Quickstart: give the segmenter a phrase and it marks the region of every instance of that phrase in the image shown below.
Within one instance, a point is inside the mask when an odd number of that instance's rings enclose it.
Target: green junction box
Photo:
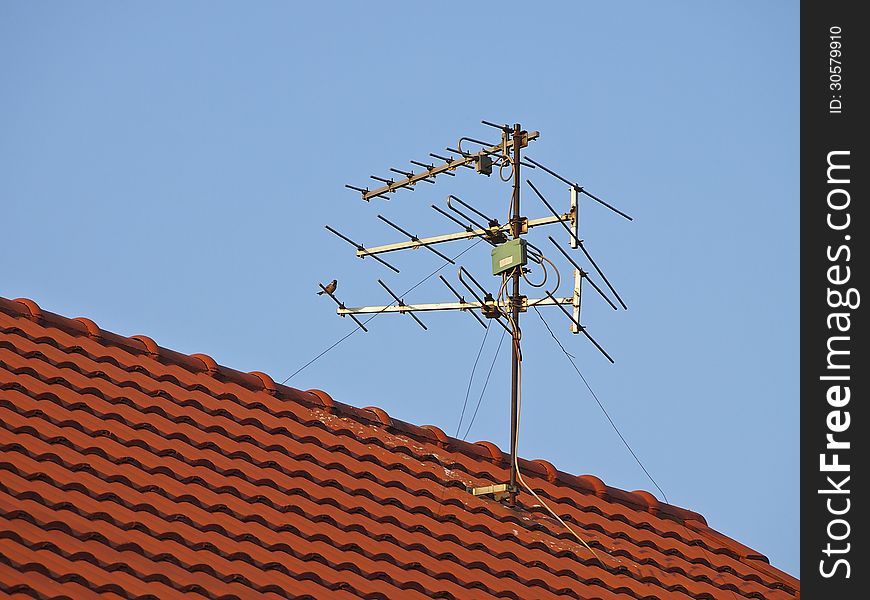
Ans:
[[[494,248],[491,253],[492,259],[492,271],[493,275],[497,275],[514,268],[518,266],[524,266],[527,262],[527,243],[525,239],[517,238],[509,241]]]

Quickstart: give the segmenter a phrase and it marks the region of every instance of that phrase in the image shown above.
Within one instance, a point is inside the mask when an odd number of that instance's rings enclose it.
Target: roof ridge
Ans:
[[[56,328],[75,336],[84,336],[135,354],[143,354],[194,373],[205,373],[209,376],[233,383],[255,392],[262,391],[284,400],[290,400],[361,421],[389,428],[397,432],[473,458],[507,464],[508,455],[490,441],[467,442],[447,435],[436,425],[419,426],[392,417],[383,409],[376,407],[360,408],[334,400],[327,392],[318,389],[302,390],[276,382],[267,374],[257,371],[246,373],[219,364],[208,355],[199,353],[189,355],[160,346],[150,337],[143,335],[125,336],[101,329],[95,322],[87,318],[70,318],[41,309],[35,301],[25,298],[10,300],[0,296],[0,311],[16,318],[25,318],[42,325]],[[628,491],[607,485],[599,478],[591,474],[575,475],[557,469],[547,460],[518,458],[520,466],[524,472],[571,488],[585,494],[589,494],[686,525],[693,521],[708,529],[706,519],[699,513],[671,504],[659,501],[654,494],[644,490]],[[759,558],[759,553],[740,551],[743,558]]]
[[[0,448],[7,452],[13,451],[20,452],[29,457],[40,461],[44,460],[48,460],[52,462],[63,461],[59,456],[51,454],[37,454],[34,449],[23,446],[17,442],[13,442],[7,445],[0,444]],[[668,569],[675,569],[684,576],[694,581],[705,581],[709,582],[709,575],[695,575],[681,567],[674,567],[673,565]],[[29,435],[32,435],[43,440],[42,433],[28,431],[29,427],[25,426],[23,427],[14,427],[10,430],[17,434],[19,431],[23,431]],[[133,464],[138,468],[149,473],[152,472],[149,467],[139,463],[138,459],[132,456],[124,461]],[[5,470],[10,470],[13,472],[18,472],[14,464],[0,463],[0,471]],[[75,443],[68,440],[59,441],[64,445],[81,452]],[[258,501],[276,510],[283,510],[279,505],[273,506],[267,498]],[[124,485],[127,485],[140,492],[145,491],[138,488],[134,482],[124,481]],[[95,477],[100,477],[99,470],[82,469]],[[771,584],[760,579],[754,580],[760,585],[767,588],[771,588]],[[625,555],[636,561],[644,560],[628,551]],[[104,460],[112,460],[110,455],[105,455],[101,453],[96,454]],[[656,559],[649,559],[660,568],[665,568],[663,564],[656,561]],[[711,561],[706,564],[711,569],[716,569],[716,565]],[[434,538],[443,541],[438,535],[430,531],[429,534]],[[681,553],[677,553],[687,561],[691,563],[691,559]],[[0,491],[4,491],[9,494],[4,485],[0,484]],[[205,483],[200,482],[200,484],[213,491],[211,487]],[[711,553],[718,553],[711,548],[706,548]],[[155,475],[161,472],[158,470],[154,470]],[[311,499],[312,502],[318,503],[316,499]],[[53,483],[54,487],[59,487],[57,483]],[[413,494],[412,490],[405,490],[409,493]],[[243,495],[238,495],[238,498],[243,499]],[[735,560],[740,560],[739,557],[734,556]],[[197,500],[189,500],[195,504]],[[610,535],[606,532],[602,532],[606,536]],[[554,531],[551,535],[558,536]],[[182,483],[188,483],[182,480],[178,480]],[[434,500],[434,495],[429,497]],[[379,522],[375,517],[370,517]],[[493,531],[490,535],[496,535]],[[352,492],[346,490],[347,494]],[[430,517],[435,518],[431,513]],[[597,562],[590,559],[590,562]],[[281,491],[276,486],[276,490]],[[175,460],[182,460],[177,458]]]
[[[396,504],[409,515],[425,515],[429,534],[441,542],[457,543],[451,523],[468,526],[465,515],[479,515],[472,529],[492,538],[509,534],[509,521],[544,536],[522,544],[530,551],[540,543],[544,552],[558,550],[561,533],[533,518],[540,507],[526,506],[537,526],[526,528],[506,506],[486,500],[474,509],[464,486],[503,481],[510,456],[491,441],[468,442],[447,435],[439,426],[412,424],[395,418],[377,406],[359,407],[337,401],[321,389],[301,390],[279,383],[263,371],[242,372],[219,364],[209,354],[187,354],[165,348],[146,335],[126,336],[104,330],[88,318],[69,318],[42,309],[35,301],[24,298],[10,300],[0,296],[0,370],[13,374],[1,385],[13,395],[2,402],[16,425],[8,430],[16,448],[19,430],[29,436],[34,426],[49,450],[62,441],[54,427],[70,426],[69,411],[83,411],[83,440],[100,438],[102,442],[86,446],[87,455],[110,457],[128,454],[114,443],[136,448],[132,482],[148,481],[136,473],[148,471],[157,456],[182,456],[172,472],[187,473],[188,467],[207,468],[205,475],[176,480],[224,494],[223,476],[242,479],[229,505],[245,511],[244,502],[261,502],[281,512],[284,491],[273,482],[261,495],[251,495],[267,475],[262,469],[278,469],[285,487],[304,477],[298,491],[316,505],[322,497],[308,492],[335,484],[344,494],[361,495],[373,516],[384,506]],[[553,497],[570,517],[584,522],[595,538],[629,563],[662,572],[654,585],[698,597],[707,596],[703,583],[753,598],[766,588],[778,597],[783,593],[799,596],[799,580],[771,566],[765,556],[708,526],[703,515],[659,500],[647,490],[628,491],[607,485],[595,475],[575,475],[558,470],[550,461],[519,459],[519,466],[546,498]],[[280,446],[291,461],[272,461],[274,436],[289,434],[303,446]],[[234,464],[203,453],[231,440]],[[428,484],[415,488],[420,477],[450,489],[452,502],[433,496]],[[636,554],[646,544],[677,561]],[[375,523],[401,526],[406,517],[391,513]],[[360,510],[349,496],[335,507],[354,515]],[[126,462],[94,471],[94,476],[125,471]],[[626,575],[639,583],[641,571],[621,572],[621,566],[610,575]],[[355,485],[353,477],[374,481],[378,486]],[[480,567],[460,561],[456,563],[472,571]],[[330,463],[335,447],[343,454]],[[407,468],[407,457],[421,461]],[[544,569],[559,580],[563,573]],[[166,437],[162,432],[166,426],[175,433]],[[311,462],[313,471],[295,461]],[[143,453],[137,449],[141,429]],[[339,518],[338,525],[357,526]],[[392,543],[409,542],[400,535]],[[175,494],[186,490],[172,485]]]

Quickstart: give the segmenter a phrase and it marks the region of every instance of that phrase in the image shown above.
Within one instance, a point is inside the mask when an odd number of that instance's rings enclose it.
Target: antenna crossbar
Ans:
[[[381,307],[382,310],[376,312],[395,312],[408,313],[424,330],[428,329],[426,325],[410,311],[404,310],[406,306],[403,300],[392,291],[382,280],[378,279],[378,283],[394,298],[396,304],[389,307]],[[389,311],[386,309],[394,307],[400,310],[394,311]],[[342,311],[343,307],[339,307],[338,311]],[[338,312],[339,315],[343,314],[342,312]],[[353,313],[347,312],[346,314],[351,314]]]
[[[359,252],[365,252],[366,250],[363,245],[357,243],[328,225],[324,227],[332,233],[355,247],[360,258],[364,258],[366,254],[360,255]],[[374,259],[397,273],[401,272],[397,268],[391,265],[382,259],[376,256],[371,256]]]
[[[377,215],[378,218],[401,233],[410,238],[410,242],[424,247],[440,257],[441,258],[451,264],[455,264],[455,261],[430,246],[429,243],[408,232],[407,231],[381,215]],[[372,254],[371,250],[362,250],[358,248],[357,252],[358,256],[363,256],[359,254],[362,251],[368,254]]]
[[[419,161],[411,160],[410,159],[409,163],[428,169],[426,170],[431,170],[435,168],[435,165],[431,163],[423,163]],[[442,174],[445,174],[451,176],[455,176],[455,173],[447,171]]]
[[[409,189],[413,190],[413,186],[420,180],[431,180],[433,176],[464,166],[468,166],[482,157],[503,152],[505,143],[499,143],[475,153],[464,153],[461,157],[427,169],[418,173],[412,173],[403,179],[394,181],[376,177],[371,177],[387,184],[381,187],[373,190],[361,191],[362,197],[366,201],[389,192],[394,192],[399,189]],[[526,147],[529,142],[539,137],[539,132],[533,130],[522,137],[521,147]]]
[[[510,232],[512,224],[505,224],[501,226],[484,229],[471,229],[470,231],[460,232],[418,239],[409,241],[366,248],[357,248],[357,257],[371,256],[384,253],[453,241],[481,237],[488,238],[498,234]],[[530,228],[559,222],[572,221],[571,213],[565,213],[561,215],[528,220],[528,227]]]
[[[498,308],[495,300],[480,302],[458,302],[436,303],[406,304],[394,304],[386,306],[340,307],[336,310],[338,315],[348,315],[396,312],[400,313],[425,312],[444,310],[472,310],[490,306],[494,312]],[[558,298],[553,296],[539,299],[528,299],[521,307],[521,311],[525,311],[526,307],[539,306],[571,305],[575,302],[573,297],[564,297]]]
[[[461,303],[465,303],[464,297],[460,294],[455,289],[447,280],[443,275],[439,275],[439,277],[443,283],[447,286],[457,299]],[[482,326],[486,329],[488,327],[480,317],[472,311],[470,313],[479,323]]]
[[[322,284],[318,284],[322,291],[324,293],[330,297],[338,306],[339,311],[345,308],[345,305],[331,292],[324,286]],[[353,314],[348,313],[352,319],[364,332],[368,332],[368,330],[363,323],[358,320]],[[340,311],[338,314],[342,314]]]

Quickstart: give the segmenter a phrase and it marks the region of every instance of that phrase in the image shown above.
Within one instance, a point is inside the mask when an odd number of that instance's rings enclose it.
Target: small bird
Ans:
[[[319,295],[323,295],[324,293],[333,294],[337,287],[337,280],[333,279],[330,283],[325,286],[323,290],[316,293]]]

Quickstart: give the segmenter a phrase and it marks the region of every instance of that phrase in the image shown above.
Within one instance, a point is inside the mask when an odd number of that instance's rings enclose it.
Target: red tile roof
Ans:
[[[713,530],[694,512],[658,502],[650,493],[618,490],[589,475],[575,476],[558,471],[548,461],[519,461],[527,481],[600,554],[600,562],[525,493],[516,508],[469,494],[465,487],[507,481],[507,458],[493,443],[463,443],[433,426],[419,427],[393,419],[379,408],[355,408],[332,400],[324,391],[287,388],[261,372],[243,373],[218,365],[208,355],[186,355],[162,348],[145,336],[126,337],[104,331],[88,319],[69,319],[41,310],[32,300],[0,300],[0,592],[43,598],[106,596],[164,599],[193,592],[210,598],[485,598],[757,598],[774,600],[799,597],[799,581],[769,565],[766,557]]]

